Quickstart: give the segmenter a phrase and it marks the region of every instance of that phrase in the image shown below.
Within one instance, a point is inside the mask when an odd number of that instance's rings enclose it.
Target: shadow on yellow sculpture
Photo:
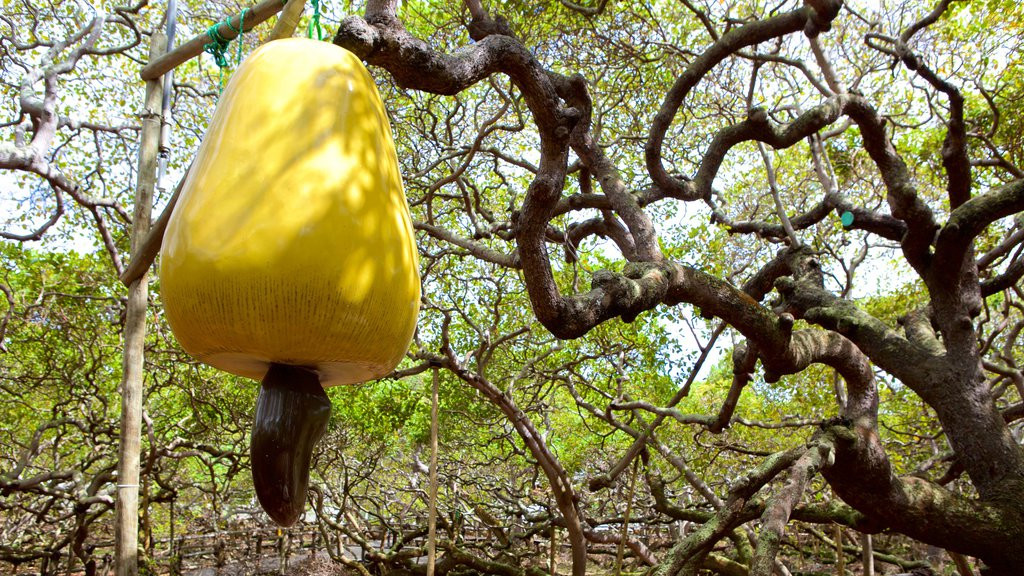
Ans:
[[[366,381],[389,374],[405,354],[415,328],[420,298],[417,252],[387,117],[372,78],[356,56],[332,44],[297,38],[269,42],[247,58],[229,82],[202,143],[164,237],[160,269],[161,293],[167,320],[183,348],[199,360],[234,374],[263,380],[253,432],[253,475],[260,501],[278,524],[294,524],[303,509],[312,444],[323,434],[329,409],[322,387]]]

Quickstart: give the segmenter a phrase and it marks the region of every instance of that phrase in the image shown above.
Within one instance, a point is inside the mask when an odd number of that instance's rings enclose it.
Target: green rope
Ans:
[[[228,46],[230,41],[224,38],[219,32],[219,26],[223,23],[228,23],[228,19],[223,22],[215,24],[207,29],[206,33],[211,41],[203,46],[203,50],[213,56],[218,67],[223,68],[229,65],[225,56],[225,52]]]
[[[242,36],[244,32],[244,21],[246,13],[249,9],[247,8],[242,10],[240,17],[239,28],[237,37],[238,41],[237,44],[236,67],[241,63],[242,57],[242,53],[243,45]]]
[[[235,65],[241,64],[242,56],[242,50],[243,46],[242,37],[244,30],[244,21],[247,12],[251,12],[250,8],[244,8],[240,14],[239,19],[239,25],[237,29],[232,25],[230,17],[209,27],[206,33],[211,41],[203,46],[203,51],[212,55],[219,70],[219,93],[223,93],[223,72],[230,64],[226,55],[230,42],[219,32],[220,26],[224,25],[230,30],[235,33],[238,40],[238,46]]]
[[[315,28],[316,32],[317,40],[323,40],[322,31],[320,23],[321,12],[320,5],[320,0],[312,0],[313,10],[313,14],[308,26],[307,33],[309,38],[313,39],[313,31]]]

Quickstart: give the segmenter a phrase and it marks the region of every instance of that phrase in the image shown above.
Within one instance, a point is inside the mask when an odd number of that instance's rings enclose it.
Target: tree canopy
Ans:
[[[371,551],[359,564],[334,547],[330,555],[353,570],[424,569],[418,562],[426,515],[431,383],[440,384],[440,569],[519,575],[546,573],[549,561],[536,539],[567,542],[572,576],[605,569],[609,558],[666,575],[807,573],[843,559],[843,535],[876,535],[873,557],[904,572],[932,563],[995,576],[1019,574],[1024,561],[1024,357],[1018,340],[1024,327],[1024,6],[1012,0],[912,2],[850,0],[630,2],[551,0],[492,3],[372,0],[309,6],[299,29],[356,53],[373,73],[391,120],[420,255],[423,297],[414,343],[394,374],[366,385],[332,388],[333,419],[315,454],[308,524],[330,541],[342,535]],[[123,338],[130,300],[119,278],[129,265],[141,125],[147,117],[139,71],[149,60],[150,39],[166,25],[163,3],[4,0],[0,21],[0,412],[0,563],[98,571],[114,533]],[[149,277],[139,488],[140,563],[146,570],[165,571],[168,537],[263,525],[247,471],[255,385],[193,361],[178,346],[161,313],[159,276]],[[176,67],[159,160],[168,168],[155,194],[159,214],[188,166],[234,65],[269,35],[269,22],[232,41],[220,66],[207,54]],[[242,9],[231,2],[182,0],[177,18],[178,44]],[[465,538],[471,525],[488,532],[484,540]]]

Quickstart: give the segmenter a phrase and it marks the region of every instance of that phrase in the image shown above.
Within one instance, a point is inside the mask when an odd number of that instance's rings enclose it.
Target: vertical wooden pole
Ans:
[[[550,576],[557,576],[557,529],[552,520],[550,542],[550,553],[549,563],[550,569]]]
[[[278,548],[279,560],[278,575],[285,575],[287,572],[288,560],[290,553],[290,537],[289,532],[278,529]]]
[[[148,273],[129,284],[124,336],[123,369],[121,384],[122,407],[117,485],[115,540],[115,576],[138,576],[138,491],[140,464],[142,394],[144,367],[144,347],[148,290]],[[147,82],[142,124],[137,182],[131,237],[131,248],[133,253],[149,232],[161,126],[162,82],[158,78]],[[161,32],[154,32],[151,39],[150,60],[157,58],[166,51],[166,36]]]
[[[640,463],[640,458],[634,459],[634,467],[629,486],[628,491],[627,501],[620,538],[617,549],[615,569],[615,576],[620,576],[624,553],[625,544],[629,534],[629,526],[634,494],[636,479]]]
[[[873,547],[872,536],[869,534],[861,534],[860,538],[862,551],[862,562],[863,568],[862,572],[863,576],[875,576],[874,568]]]
[[[837,576],[845,576],[845,555],[842,542],[843,540],[842,527],[838,524],[834,524],[834,541],[836,557],[836,572]]]
[[[799,528],[799,524],[793,523],[793,533],[798,554],[799,570],[804,571],[806,564],[806,556],[805,551],[802,545],[803,543],[802,532]]]
[[[183,556],[184,552],[184,536],[178,538],[175,544],[176,548],[175,547],[176,552],[173,558],[173,568],[171,572],[176,576],[180,576],[183,572],[184,558]]]
[[[960,554],[953,552],[947,550],[947,553],[953,561],[959,575],[960,576],[974,576],[974,572],[971,568],[969,563],[966,557]]]
[[[168,557],[170,560],[170,572],[172,576],[177,576],[175,556],[176,555],[175,544],[175,500],[173,497],[169,503],[169,520]]]
[[[427,551],[428,555],[426,571],[426,576],[434,576],[436,559],[436,522],[437,518],[436,505],[438,486],[437,470],[438,442],[438,414],[439,378],[438,369],[434,368],[433,373],[431,397],[430,459],[429,468],[429,482],[428,495],[429,499],[428,522],[428,536]]]

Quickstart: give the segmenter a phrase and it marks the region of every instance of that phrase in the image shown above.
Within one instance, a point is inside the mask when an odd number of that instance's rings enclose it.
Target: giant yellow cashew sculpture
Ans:
[[[291,526],[304,508],[312,446],[325,432],[331,406],[322,387],[366,381],[390,373],[407,351],[415,326],[420,296],[417,253],[388,120],[372,78],[356,56],[332,44],[303,39],[272,41],[251,54],[235,73],[222,96],[172,216],[163,241],[160,269],[162,299],[167,320],[183,348],[201,361],[228,372],[262,380],[253,429],[251,450],[254,485],[262,506],[277,523]]]

